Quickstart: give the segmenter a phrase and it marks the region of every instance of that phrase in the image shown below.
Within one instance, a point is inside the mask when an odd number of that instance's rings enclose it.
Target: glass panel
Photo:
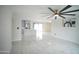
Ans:
[[[37,39],[42,40],[42,24],[34,24],[34,30],[36,30],[36,35]]]

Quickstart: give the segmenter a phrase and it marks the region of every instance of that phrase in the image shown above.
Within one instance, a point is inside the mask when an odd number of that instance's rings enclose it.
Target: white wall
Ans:
[[[22,39],[21,32],[21,21],[20,17],[17,13],[13,13],[12,17],[13,15],[12,20],[12,41],[22,40],[20,39]],[[19,27],[19,29],[16,28]]]
[[[10,15],[12,15],[8,7],[6,6],[0,6],[0,53],[9,53],[11,48],[11,38],[12,40],[11,35],[11,29],[12,31],[11,26],[12,24],[11,21],[12,23],[11,18],[12,16]]]
[[[76,27],[63,27],[62,24],[62,19],[58,19],[60,20],[53,20],[52,27],[52,35],[58,38],[62,39],[76,43],[78,43],[79,45],[79,39],[78,32],[79,34],[78,26],[79,28],[78,24],[79,25],[78,21],[79,21],[78,19],[74,19],[76,20]]]

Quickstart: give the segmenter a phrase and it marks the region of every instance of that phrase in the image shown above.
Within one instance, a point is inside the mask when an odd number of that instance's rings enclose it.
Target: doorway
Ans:
[[[34,25],[34,29],[36,32],[36,38],[40,40],[42,40],[42,24],[40,23],[35,23]]]

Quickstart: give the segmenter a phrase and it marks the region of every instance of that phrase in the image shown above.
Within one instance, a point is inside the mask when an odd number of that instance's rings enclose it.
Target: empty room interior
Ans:
[[[79,52],[79,5],[0,5],[0,54],[78,54]]]

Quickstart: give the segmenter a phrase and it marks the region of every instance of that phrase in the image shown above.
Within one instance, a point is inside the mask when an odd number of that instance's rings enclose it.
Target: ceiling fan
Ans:
[[[57,10],[53,10],[52,8],[48,7],[48,8],[52,13],[53,11],[52,16],[48,17],[49,18],[55,16],[55,18],[56,20],[58,15],[59,16],[63,18],[64,19],[65,19],[64,15],[71,16],[75,16],[77,14],[70,14],[70,13],[79,11],[79,9],[68,11],[65,12],[65,10],[70,9],[68,8],[73,7],[71,5],[67,5],[67,6],[63,8],[63,9],[59,11]]]

